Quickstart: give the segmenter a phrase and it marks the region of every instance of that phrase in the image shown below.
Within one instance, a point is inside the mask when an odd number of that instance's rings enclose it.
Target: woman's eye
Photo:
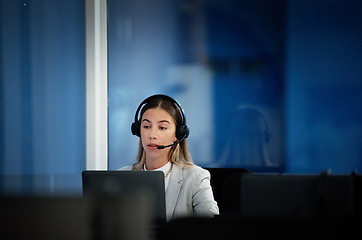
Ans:
[[[150,126],[144,125],[143,128],[146,129],[150,128]]]
[[[166,130],[168,128],[164,127],[160,127],[161,130]]]

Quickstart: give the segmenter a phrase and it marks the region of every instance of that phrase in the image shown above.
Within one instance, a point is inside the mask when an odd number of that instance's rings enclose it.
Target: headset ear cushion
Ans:
[[[185,124],[181,124],[176,127],[176,138],[179,140],[183,138],[183,137],[186,138],[189,136],[189,129]]]
[[[132,134],[137,136],[140,137],[140,126],[139,121],[137,121],[133,123],[132,122],[131,129]]]

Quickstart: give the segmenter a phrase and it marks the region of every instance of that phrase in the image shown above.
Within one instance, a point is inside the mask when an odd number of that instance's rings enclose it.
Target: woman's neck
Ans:
[[[148,170],[152,170],[160,168],[168,163],[168,159],[146,159],[145,164],[146,169]]]

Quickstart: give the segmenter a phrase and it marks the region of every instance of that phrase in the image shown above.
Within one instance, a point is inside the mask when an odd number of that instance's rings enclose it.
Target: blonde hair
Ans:
[[[175,164],[183,168],[188,168],[194,166],[194,164],[189,151],[186,139],[176,145],[172,146],[168,157],[170,162]],[[143,114],[149,109],[156,108],[160,108],[164,110],[169,113],[174,120],[176,125],[179,123],[183,122],[181,110],[173,103],[164,99],[160,98],[156,98],[146,104],[141,110],[140,119],[142,119]],[[141,137],[139,143],[139,148],[137,158],[137,162],[132,166],[134,170],[140,170],[144,165],[146,161],[146,154],[144,149],[142,145]]]

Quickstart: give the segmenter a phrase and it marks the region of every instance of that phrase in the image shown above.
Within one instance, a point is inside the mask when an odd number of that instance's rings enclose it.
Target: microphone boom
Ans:
[[[181,142],[185,139],[185,136],[183,137],[179,140],[178,140],[173,143],[169,145],[167,145],[165,146],[166,145],[157,146],[157,149],[164,149],[168,147],[171,147]]]

